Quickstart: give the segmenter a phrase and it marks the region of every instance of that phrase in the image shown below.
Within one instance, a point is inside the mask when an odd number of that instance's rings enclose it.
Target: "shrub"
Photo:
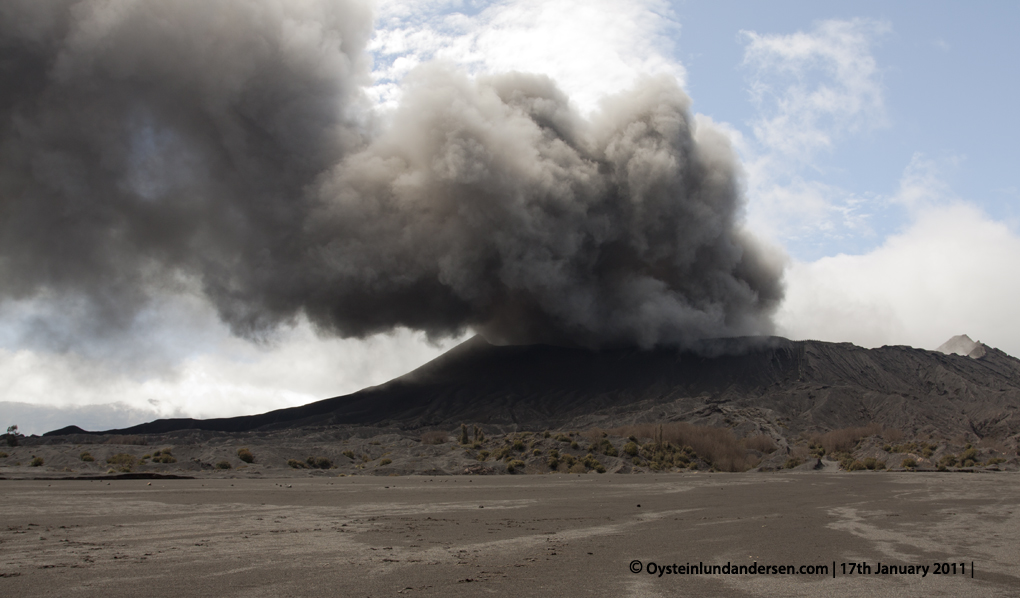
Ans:
[[[560,462],[557,456],[550,456],[547,462],[549,468],[554,470],[558,468]]]
[[[252,452],[246,447],[238,450],[237,453],[238,458],[242,461],[249,464],[254,462],[255,458]]]
[[[533,457],[534,456],[540,456],[542,453],[541,449],[536,448],[532,450]]]
[[[849,471],[856,471],[863,470],[867,468],[866,464],[860,461],[855,459],[848,464],[846,468]]]
[[[299,469],[303,469],[308,468],[307,463],[294,459],[289,459],[287,463],[292,468]]]
[[[551,437],[551,435],[550,431],[547,430],[543,432],[543,438],[545,438],[547,439]]]
[[[231,469],[231,466],[232,467],[229,461],[225,460],[222,460],[215,464],[216,469],[224,469],[222,470]]]
[[[970,447],[965,450],[960,456],[960,460],[965,461],[970,460],[975,461],[977,460],[978,452],[976,448]]]
[[[154,452],[152,455],[152,459],[153,463],[174,463],[178,461],[173,457],[171,448],[164,448]]]
[[[526,466],[525,462],[517,459],[514,459],[509,462],[507,466],[507,470],[509,473],[513,473],[519,469],[522,470]]]
[[[433,430],[422,433],[421,438],[422,444],[432,444],[430,445],[444,444],[448,439],[448,433],[444,431]]]
[[[392,463],[392,460],[388,458],[385,458],[381,460],[380,459],[379,466],[383,466],[388,465]]]
[[[864,466],[869,470],[874,470],[877,468],[878,460],[872,457],[867,457],[863,462]]]
[[[632,457],[636,456],[638,453],[638,445],[633,441],[629,441],[623,448],[623,452]]]
[[[976,465],[975,461],[970,459],[968,459],[963,461],[962,466],[966,468],[973,467]]]
[[[325,457],[313,457],[309,456],[306,460],[307,465],[312,468],[324,469],[328,469],[332,467],[332,461]]]
[[[519,452],[523,452],[525,450],[525,446],[523,442],[520,438],[516,438],[513,443],[512,446],[513,449]]]
[[[954,467],[957,463],[957,457],[952,454],[946,454],[939,460],[939,465],[945,467]]]
[[[570,447],[573,449],[578,449],[580,448],[579,444],[576,440],[572,440],[570,444]]]
[[[786,460],[784,467],[787,469],[791,469],[796,467],[802,464],[803,460],[797,457],[791,457]]]
[[[132,455],[125,453],[118,453],[107,458],[106,462],[111,465],[116,467],[122,472],[130,472],[138,460]]]
[[[30,466],[35,467],[43,466],[44,462],[43,458],[39,457],[34,457],[30,462]]]
[[[482,450],[477,454],[476,459],[479,461],[485,461],[488,457],[490,453],[486,450]]]
[[[21,435],[18,431],[18,425],[12,425],[7,428],[7,431],[5,437],[6,442],[9,447],[17,447],[19,438]]]
[[[87,451],[80,453],[80,460],[84,462],[93,462],[94,460],[93,456]]]
[[[351,450],[344,450],[342,453],[343,456],[347,457],[352,460],[355,458],[355,453]]]
[[[636,456],[632,458],[632,464],[636,466],[640,466],[642,464],[642,460],[640,459],[641,458]]]
[[[8,458],[9,455],[6,452],[0,451],[0,458]]]
[[[1006,462],[1006,460],[1002,458],[997,457],[993,457],[993,458],[988,459],[985,464],[988,465],[994,465]]]
[[[582,462],[575,462],[568,470],[568,472],[577,474],[586,473],[587,469]]]
[[[620,427],[609,431],[612,435],[635,438],[651,438],[652,442],[640,447],[639,454],[652,462],[652,455],[661,449],[670,455],[670,463],[673,459],[671,455],[680,451],[682,447],[692,447],[687,456],[688,462],[698,456],[718,470],[727,471],[745,471],[759,463],[760,459],[749,452],[734,435],[731,429],[708,426],[697,426],[683,422],[675,422],[666,424],[640,424]]]
[[[901,461],[901,467],[909,469],[915,468],[917,466],[917,462],[912,458],[908,458]]]

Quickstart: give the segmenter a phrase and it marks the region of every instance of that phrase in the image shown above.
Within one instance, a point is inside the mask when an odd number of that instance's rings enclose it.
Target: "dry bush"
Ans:
[[[812,440],[814,444],[822,446],[825,450],[827,455],[839,452],[847,452],[854,448],[858,442],[864,438],[884,433],[883,427],[876,423],[861,427],[851,427],[833,430],[824,434],[812,436]]]
[[[711,464],[717,470],[734,472],[747,470],[757,465],[759,460],[745,449],[729,429],[706,426],[697,426],[683,422],[672,422],[664,424],[640,424],[620,427],[608,431],[611,435],[626,437],[632,436],[642,439],[649,439],[654,443],[668,443],[678,447],[690,446],[700,458]]]
[[[438,430],[432,430],[421,433],[421,444],[442,444],[447,442],[449,435],[447,432]]]
[[[246,463],[253,463],[255,460],[253,453],[246,447],[238,450],[237,453],[239,459]]]
[[[887,428],[882,431],[880,435],[882,439],[889,443],[897,443],[901,441],[904,437],[904,433],[897,429],[891,428]]]
[[[131,445],[144,446],[148,444],[145,437],[134,435],[117,435],[111,437],[104,442],[104,444],[125,445]]]
[[[740,441],[745,448],[765,453],[771,453],[778,449],[772,438],[765,434],[758,434],[753,436],[747,437]]]
[[[1008,447],[1001,441],[993,438],[983,438],[977,442],[977,446],[986,449],[988,449],[997,453],[1005,453],[1008,451]]]

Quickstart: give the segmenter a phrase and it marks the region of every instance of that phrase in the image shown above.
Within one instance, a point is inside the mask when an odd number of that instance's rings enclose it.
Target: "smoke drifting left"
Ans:
[[[772,312],[782,297],[780,261],[740,228],[740,167],[724,135],[707,123],[694,124],[686,94],[670,78],[645,79],[635,88],[607,100],[598,115],[582,119],[550,78],[517,73],[471,79],[446,64],[425,65],[408,76],[401,105],[389,126],[380,129],[363,94],[371,64],[364,49],[373,32],[371,6],[361,1],[39,1],[0,3],[0,302],[44,296],[73,297],[89,306],[82,314],[97,326],[116,328],[169,289],[196,284],[235,333],[253,337],[304,314],[323,333],[357,337],[404,326],[439,337],[474,328],[495,342],[548,342],[586,346],[688,344],[703,338],[770,333]]]

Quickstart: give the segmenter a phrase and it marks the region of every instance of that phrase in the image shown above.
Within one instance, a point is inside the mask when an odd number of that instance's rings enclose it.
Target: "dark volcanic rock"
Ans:
[[[795,342],[779,338],[731,339],[708,342],[696,352],[660,349],[649,351],[626,349],[596,351],[548,346],[493,346],[476,337],[416,370],[388,383],[345,396],[258,415],[210,420],[168,419],[105,433],[156,434],[185,429],[231,432],[334,425],[382,425],[403,429],[476,423],[504,429],[580,428],[646,422],[682,421],[735,427],[744,434],[759,430],[784,438],[803,431],[820,431],[876,423],[913,433],[935,433],[944,437],[964,433],[1005,438],[1020,431],[1020,361],[988,346],[980,358],[946,354],[900,346],[866,349],[846,343]]]

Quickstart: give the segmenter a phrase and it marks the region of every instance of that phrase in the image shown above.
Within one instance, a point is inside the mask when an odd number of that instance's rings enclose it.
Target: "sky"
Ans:
[[[1020,319],[1013,314],[1020,291],[1020,186],[1016,168],[1020,122],[1014,99],[1020,82],[1020,43],[1015,35],[1020,9],[1011,3],[888,2],[643,2],[557,1],[465,2],[436,0],[417,2],[379,1],[375,5],[376,30],[370,44],[372,82],[366,93],[384,129],[404,94],[404,78],[431,62],[447,63],[473,77],[516,70],[550,75],[583,116],[597,115],[604,99],[656,74],[675,78],[691,99],[696,121],[725,131],[743,167],[744,225],[783,255],[786,296],[775,316],[777,333],[790,338],[850,342],[867,347],[899,344],[931,349],[960,333],[1020,357]],[[161,417],[220,417],[256,413],[340,395],[383,382],[421,365],[471,335],[437,339],[402,329],[361,340],[323,337],[302,319],[257,342],[236,338],[202,297],[183,294],[148,307],[131,343],[103,342],[54,346],[33,342],[31,330],[41,319],[58,331],[62,321],[41,296],[0,302],[0,421],[36,434],[74,423],[90,430],[122,427]]]

